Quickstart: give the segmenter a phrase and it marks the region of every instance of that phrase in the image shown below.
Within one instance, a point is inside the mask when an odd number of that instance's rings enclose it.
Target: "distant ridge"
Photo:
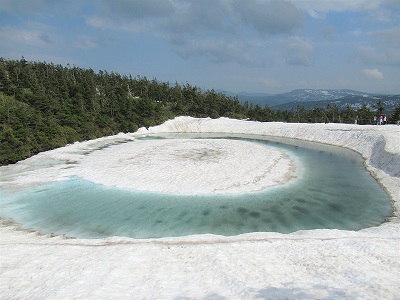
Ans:
[[[296,109],[300,105],[306,109],[321,108],[325,108],[329,105],[334,105],[340,110],[345,110],[348,106],[356,110],[360,109],[364,105],[374,111],[379,101],[381,101],[382,105],[384,108],[385,113],[392,113],[400,104],[400,95],[382,95],[380,96],[368,97],[350,96],[332,100],[311,101],[295,102],[290,102],[277,105],[271,107],[272,109],[281,110],[289,110]]]
[[[296,109],[299,104],[306,109],[312,109],[317,107],[324,108],[329,104],[331,105],[335,105],[340,109],[344,109],[349,106],[355,109],[361,108],[365,104],[368,108],[374,108],[380,99],[387,112],[392,112],[396,107],[400,105],[400,95],[393,95],[370,93],[347,89],[297,89],[289,92],[274,95],[264,94],[241,93],[237,94],[239,100],[243,103],[247,101],[254,105],[259,105],[263,107],[267,105],[273,109],[287,110]]]

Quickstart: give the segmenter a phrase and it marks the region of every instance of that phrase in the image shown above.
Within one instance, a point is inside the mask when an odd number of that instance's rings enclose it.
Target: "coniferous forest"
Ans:
[[[300,106],[294,111],[271,110],[267,105],[263,107],[247,103],[241,104],[237,97],[231,97],[213,90],[203,90],[188,83],[184,84],[164,82],[139,76],[133,77],[105,71],[96,72],[91,69],[85,69],[74,66],[65,66],[42,62],[31,62],[24,60],[7,60],[0,57],[0,165],[14,163],[37,153],[75,142],[123,132],[133,132],[143,126],[147,127],[157,125],[176,116],[210,117],[212,118],[225,117],[265,121],[308,122],[344,122],[354,123],[356,115],[363,120],[371,120],[375,113],[365,106],[356,112],[350,107],[341,112],[334,106],[329,106],[325,109],[318,108],[306,110]],[[398,118],[400,111],[399,107],[395,113],[394,119]]]

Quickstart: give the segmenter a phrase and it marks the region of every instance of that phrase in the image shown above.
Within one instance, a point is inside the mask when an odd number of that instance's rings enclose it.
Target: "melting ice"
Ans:
[[[0,217],[10,218],[28,228],[48,233],[63,234],[74,237],[95,238],[113,236],[124,236],[136,238],[151,238],[209,233],[228,236],[251,232],[266,232],[270,231],[286,233],[304,229],[329,228],[356,230],[380,224],[391,214],[390,198],[364,168],[362,159],[350,151],[331,151],[320,146],[304,147],[269,140],[223,139],[223,143],[213,143],[203,135],[201,139],[167,139],[146,149],[146,140],[141,141],[144,149],[135,160],[141,169],[152,163],[154,168],[145,176],[168,183],[168,171],[157,172],[157,162],[152,160],[151,151],[156,151],[158,161],[169,144],[176,156],[175,164],[183,161],[188,150],[197,162],[190,166],[192,174],[186,183],[214,177],[215,173],[227,163],[220,154],[231,147],[229,153],[237,152],[239,156],[247,154],[248,160],[237,162],[238,156],[232,160],[238,165],[228,167],[229,178],[236,178],[232,184],[239,184],[238,177],[246,183],[246,173],[262,165],[267,156],[257,155],[257,151],[268,149],[274,158],[268,163],[276,167],[270,170],[273,174],[288,178],[286,185],[281,179],[278,185],[266,189],[240,193],[227,193],[205,194],[197,193],[181,194],[127,189],[126,185],[112,186],[116,182],[125,182],[121,176],[131,179],[131,174],[124,175],[125,168],[113,169],[116,173],[104,174],[106,159],[120,147],[135,146],[137,141],[117,139],[107,144],[80,145],[78,149],[51,157],[44,155],[27,167],[16,166],[3,172],[2,177],[13,189],[6,189],[4,184],[0,191],[2,199]],[[117,158],[122,166],[135,157],[120,153]],[[218,161],[202,161],[202,152],[211,148],[213,152],[207,154]],[[288,173],[290,162],[295,162],[297,169],[295,179]],[[37,184],[31,178],[55,179],[60,181]],[[104,184],[94,182],[101,177],[111,179]],[[78,176],[74,170],[85,170],[89,173]],[[280,158],[284,158],[282,166],[277,163]],[[244,142],[238,144],[230,141]],[[209,142],[209,147],[203,147]],[[254,178],[259,177],[257,172]]]

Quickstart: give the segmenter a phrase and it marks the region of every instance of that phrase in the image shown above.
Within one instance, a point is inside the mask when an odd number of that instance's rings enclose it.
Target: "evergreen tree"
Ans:
[[[396,124],[400,124],[400,105],[398,106],[397,106],[395,110],[391,116],[390,115],[390,120],[391,122]]]

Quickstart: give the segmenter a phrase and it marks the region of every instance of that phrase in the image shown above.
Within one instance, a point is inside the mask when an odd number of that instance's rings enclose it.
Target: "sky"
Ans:
[[[202,89],[214,89],[220,91],[276,94],[298,89],[351,89],[375,93],[400,94],[400,0],[159,0],[0,0],[0,57],[7,59],[21,59],[50,62],[57,64],[117,72],[123,75],[142,76],[172,83],[195,85]]]

